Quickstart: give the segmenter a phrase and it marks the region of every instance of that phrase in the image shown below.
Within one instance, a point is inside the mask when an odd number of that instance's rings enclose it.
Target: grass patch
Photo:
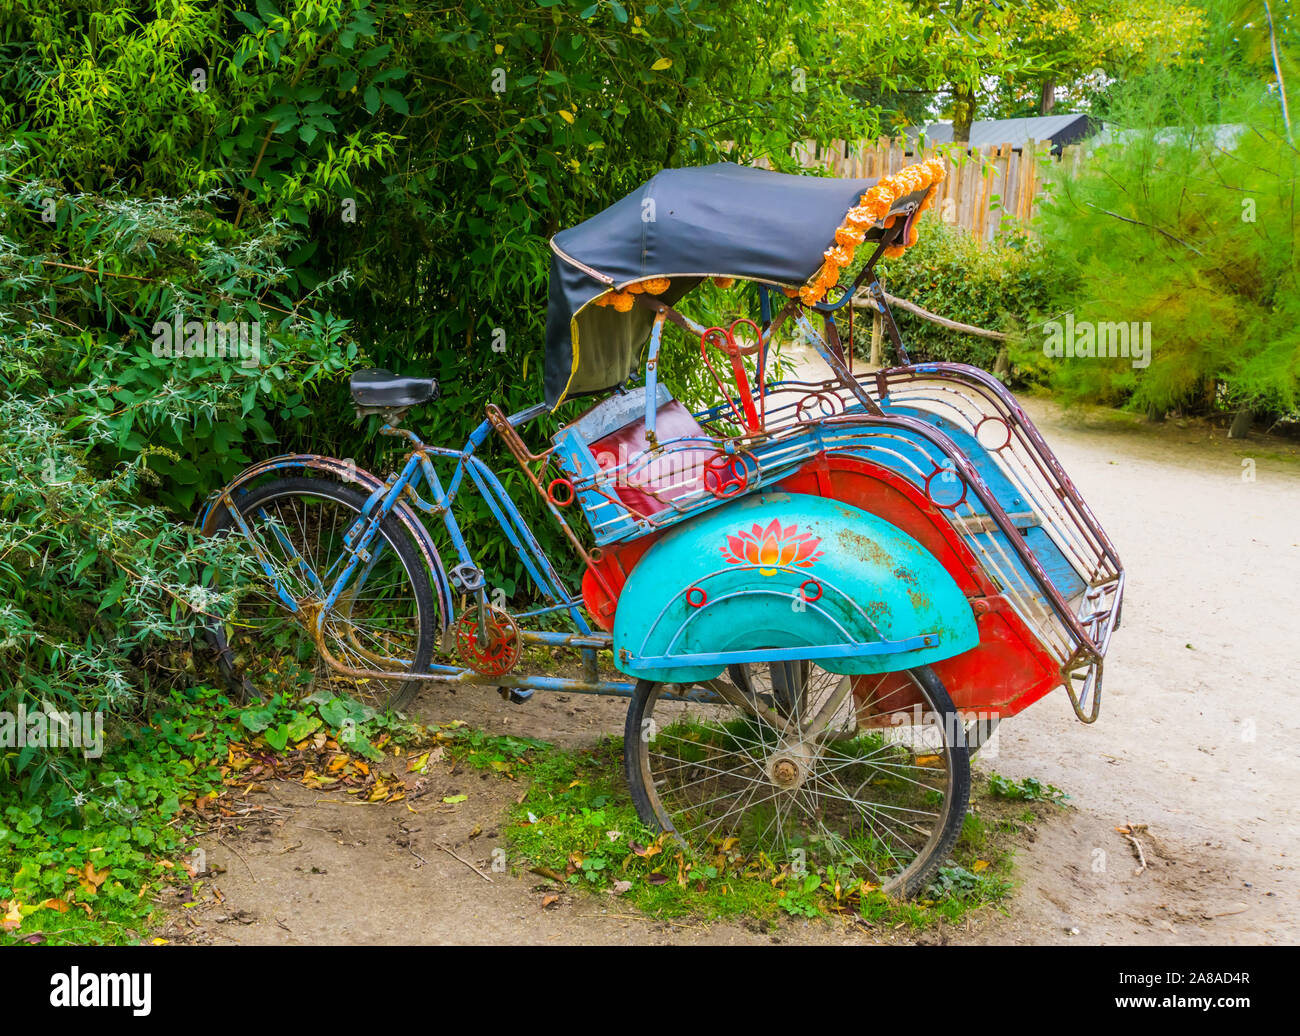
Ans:
[[[377,802],[398,802],[438,758],[529,783],[522,801],[511,807],[503,829],[516,865],[566,889],[620,897],[619,902],[653,917],[739,918],[770,924],[785,915],[810,917],[855,913],[873,926],[923,929],[1003,902],[1013,887],[1014,846],[1027,830],[1064,803],[1064,792],[1035,780],[976,775],[971,807],[954,851],[921,897],[899,904],[866,885],[841,880],[832,867],[802,873],[766,858],[743,858],[730,838],[709,858],[693,856],[640,822],[622,776],[622,739],[608,737],[589,750],[563,750],[528,737],[490,735],[459,722],[427,728],[328,694],[236,707],[220,691],[201,689],[172,695],[147,723],[118,725],[101,760],[64,771],[35,797],[20,799],[15,784],[0,782],[0,943],[115,944],[146,942],[162,916],[154,901],[163,885],[198,893],[203,879],[189,856],[194,839],[220,824],[237,826],[245,812],[257,812],[247,795],[267,780],[288,780]]]
[[[1068,799],[1068,795],[1060,789],[1050,784],[1045,784],[1032,777],[1027,777],[1021,780],[1005,777],[992,771],[987,778],[989,793],[998,798],[1027,802],[1050,802],[1062,806]]]
[[[549,747],[522,752],[511,765],[532,783],[520,804],[512,808],[504,832],[519,866],[567,888],[617,894],[623,902],[657,919],[689,915],[708,920],[743,916],[769,922],[783,915],[818,917],[852,911],[873,925],[922,929],[942,922],[957,922],[974,910],[1002,902],[1012,890],[1014,846],[1021,833],[1057,804],[1046,796],[1011,805],[1009,798],[995,793],[991,780],[976,777],[971,808],[954,851],[923,894],[908,902],[896,902],[868,885],[842,883],[832,867],[800,873],[765,858],[742,858],[726,840],[712,857],[693,856],[640,822],[623,779],[621,738],[606,738],[593,749],[572,751]],[[517,751],[519,739],[506,739],[505,753]],[[490,759],[493,749],[480,747],[480,754]],[[1033,809],[1018,805],[1032,800]]]

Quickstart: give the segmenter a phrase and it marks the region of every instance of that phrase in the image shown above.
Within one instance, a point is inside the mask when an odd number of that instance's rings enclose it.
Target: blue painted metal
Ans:
[[[332,578],[316,623],[322,629],[330,612],[342,594],[362,582],[373,567],[384,542],[377,531],[387,516],[395,513],[416,540],[429,565],[430,572],[443,603],[442,614],[448,620],[454,612],[448,579],[426,530],[413,513],[412,508],[440,516],[461,564],[475,565],[451,507],[466,473],[482,494],[493,515],[520,556],[527,572],[544,595],[571,616],[581,635],[592,632],[579,600],[567,591],[560,576],[499,479],[473,452],[491,432],[491,423],[485,420],[475,429],[462,451],[430,447],[409,431],[397,432],[386,424],[385,431],[408,438],[416,448],[406,459],[400,472],[383,481],[342,461],[311,455],[286,456],[256,465],[240,475],[225,491],[234,497],[263,475],[284,473],[295,468],[321,470],[370,491],[356,522],[344,533],[347,561],[338,572],[325,573]],[[455,458],[456,466],[446,491],[427,455]],[[278,597],[293,612],[297,605],[266,560],[261,565],[274,583]],[[205,528],[220,497],[209,500],[199,521]],[[245,536],[251,538],[251,531],[237,507],[233,515]],[[432,504],[422,498],[418,492],[423,478],[432,496]],[[324,591],[322,573],[309,573],[319,590]],[[530,410],[515,416],[519,424],[530,418]],[[278,537],[290,552],[291,544]]]
[[[899,641],[851,642],[828,645],[754,649],[638,658],[637,665],[640,670],[680,670],[684,667],[697,666],[706,667],[728,664],[756,662],[814,660],[822,661],[826,668],[835,671],[837,664],[825,664],[825,660],[855,659],[873,655],[897,654],[939,644],[939,634],[926,634],[905,638]]]
[[[662,333],[666,317],[661,311],[654,320],[648,345],[647,359],[645,371],[646,384],[645,413],[645,425],[647,440],[654,444],[656,433],[657,403],[657,364],[662,338]]]
[[[759,301],[759,323],[765,330],[771,322],[772,318],[771,293],[770,289],[764,284],[756,284]]]
[[[620,529],[625,528],[634,533],[640,530],[634,519],[616,502],[591,488],[590,481],[600,474],[601,470],[587,443],[576,426],[570,425],[560,430],[554,438],[556,462],[575,485],[575,496],[591,527],[595,530],[608,522],[616,523]],[[602,543],[601,537],[597,534],[596,543]],[[586,479],[586,489],[580,487]]]
[[[487,465],[475,456],[469,464],[469,472],[496,519],[519,554],[530,576],[545,596],[556,602],[569,600],[571,596],[564,588],[561,578],[507,491]]]
[[[979,643],[972,607],[940,563],[915,540],[873,514],[821,497],[763,491],[677,526],[654,545],[632,571],[621,595],[614,628],[615,663],[627,675],[669,682],[712,679],[729,663],[766,658],[819,658],[823,667],[843,673],[875,673],[909,668],[962,653]],[[796,558],[797,537],[807,534],[819,541],[808,557]],[[760,544],[757,555],[744,551],[746,536]],[[741,562],[731,562],[739,549]]]

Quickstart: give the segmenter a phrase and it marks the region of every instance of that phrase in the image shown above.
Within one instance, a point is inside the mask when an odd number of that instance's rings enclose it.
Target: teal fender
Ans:
[[[921,544],[891,524],[863,510],[818,496],[768,492],[717,508],[670,531],[641,557],[620,593],[613,632],[616,666],[629,676],[665,682],[703,681],[719,676],[727,664],[764,660],[814,659],[835,673],[862,674],[901,670],[955,656],[979,644],[973,608],[945,569]]]

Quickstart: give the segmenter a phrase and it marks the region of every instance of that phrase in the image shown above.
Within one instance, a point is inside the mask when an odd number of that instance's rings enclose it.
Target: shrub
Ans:
[[[0,167],[0,481],[0,706],[119,713],[133,709],[137,694],[157,685],[146,654],[192,632],[202,616],[226,614],[248,560],[196,536],[187,522],[194,504],[246,463],[255,444],[274,440],[271,422],[292,420],[319,382],[344,370],[357,352],[344,323],[307,305],[313,298],[290,299],[281,289],[281,253],[294,239],[275,223],[237,231],[206,211],[207,196],[153,200],[61,193],[54,184],[19,180]],[[170,328],[174,314],[202,329],[241,320],[259,327],[257,354],[218,355],[217,342],[161,341],[157,325]],[[0,776],[17,777],[31,791],[69,764],[66,758],[30,745],[0,759]],[[220,590],[211,588],[211,572],[224,572]],[[21,158],[21,149],[9,148],[0,160]],[[43,221],[47,198],[56,218]]]
[[[897,259],[882,261],[879,268],[886,291],[943,317],[985,329],[1014,333],[1047,304],[1054,275],[1040,248],[1019,228],[1009,230],[992,243],[983,244],[963,229],[946,225],[931,213],[921,218],[917,243]],[[1002,344],[997,340],[954,331],[909,313],[896,306],[891,308],[912,359],[968,363],[992,371]],[[871,329],[870,311],[859,310],[855,317],[854,340],[855,356],[869,356]],[[899,362],[890,353],[887,336],[885,343],[887,362]]]
[[[1274,76],[1266,22],[1215,0],[1193,63],[1155,70],[1117,90],[1109,136],[1072,177],[1065,178],[1043,208],[1043,245],[1063,271],[1053,308],[1079,321],[1150,324],[1150,366],[1134,365],[1131,358],[1060,358],[1044,365],[1039,337],[1037,361],[1053,387],[1070,398],[1131,406],[1157,415],[1173,408],[1201,410],[1230,406],[1280,413],[1300,406],[1300,270],[1294,186],[1300,162],[1270,84]],[[1283,54],[1294,56],[1282,37]]]

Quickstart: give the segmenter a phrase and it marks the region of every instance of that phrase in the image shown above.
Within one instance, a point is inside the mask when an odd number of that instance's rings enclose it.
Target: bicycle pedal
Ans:
[[[516,688],[502,687],[498,687],[497,690],[499,695],[506,701],[512,704],[524,704],[536,693],[532,690]]]

